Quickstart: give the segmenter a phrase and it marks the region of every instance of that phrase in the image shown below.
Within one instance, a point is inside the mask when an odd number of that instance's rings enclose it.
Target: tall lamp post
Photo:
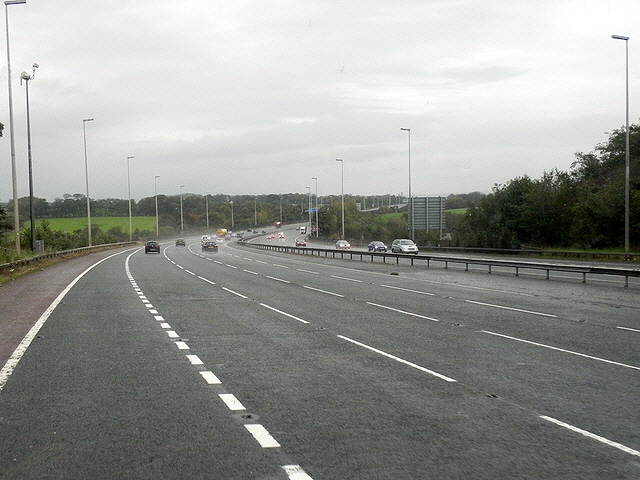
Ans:
[[[312,227],[311,222],[312,217],[311,210],[312,206],[311,193],[311,187],[307,185],[308,193],[308,224],[309,222],[308,234],[311,234],[311,229]]]
[[[15,246],[16,254],[19,255],[21,247],[20,242],[19,203],[18,200],[17,175],[15,152],[15,145],[13,113],[11,71],[9,34],[8,5],[26,4],[26,0],[5,0],[6,47],[7,51],[8,94],[9,102],[9,114],[11,165],[12,173],[12,183],[14,215],[14,228]]]
[[[345,240],[345,220],[344,197],[344,163],[343,159],[337,159],[335,160],[341,163],[341,201],[342,205],[341,209],[342,223],[342,234],[341,238]]]
[[[206,228],[207,234],[209,231],[209,207],[208,198],[209,194],[208,192],[205,196],[206,215],[206,222],[207,230]]]
[[[183,206],[183,195],[182,190],[184,187],[184,185],[180,185],[180,204],[181,224],[181,235],[185,234],[184,233],[184,225]]]
[[[401,128],[400,130],[408,132],[408,180],[409,210],[410,219],[411,239],[414,240],[414,214],[412,194],[411,187],[411,134],[410,136],[411,128]]]
[[[26,110],[27,132],[28,162],[29,192],[30,229],[31,250],[35,253],[36,247],[35,220],[34,212],[33,177],[32,158],[31,141],[30,118],[29,91],[29,80],[35,78],[35,70],[40,66],[35,62],[32,67],[33,69],[33,74],[29,75],[26,71],[21,73],[21,84],[24,79],[25,84],[26,98]]]
[[[231,218],[231,227],[233,232],[235,230],[234,219],[234,215],[233,202],[234,201],[230,200]]]
[[[129,241],[132,242],[132,210],[131,201],[130,178],[130,160],[136,157],[133,156],[127,156],[127,175],[128,197],[128,201],[129,223]]]
[[[311,179],[315,181],[315,219],[316,233],[316,237],[318,237],[319,230],[318,215],[318,181],[317,177],[311,177],[313,178]]]
[[[625,237],[624,241],[625,255],[625,259],[629,258],[630,240],[630,228],[629,224],[630,212],[630,149],[629,145],[630,141],[629,122],[629,76],[628,45],[629,37],[618,35],[612,35],[612,38],[625,41],[626,59],[626,127],[625,150],[625,227]]]
[[[154,178],[154,182],[155,202],[155,206],[156,226],[156,236],[158,239],[159,235],[159,228],[158,207],[157,186],[157,178],[161,178],[159,177],[161,176],[157,175]]]
[[[86,193],[87,209],[88,235],[88,246],[92,246],[91,218],[90,206],[89,183],[88,168],[87,153],[86,130],[86,123],[90,121],[94,121],[93,117],[88,119],[83,119],[83,128],[84,150],[85,172]]]

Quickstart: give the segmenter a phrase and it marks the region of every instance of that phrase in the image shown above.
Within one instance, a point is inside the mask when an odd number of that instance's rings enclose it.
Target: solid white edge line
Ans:
[[[390,307],[370,302],[366,302],[367,304],[381,308],[386,309],[407,315],[413,316],[437,322],[440,320],[430,317],[429,317],[414,313],[405,311]]]
[[[265,427],[260,424],[244,424],[245,427],[253,436],[263,448],[276,448],[281,446],[268,432]]]
[[[561,421],[551,417],[540,415],[540,418],[548,421],[553,423],[557,425],[578,433],[585,436],[596,440],[600,442],[618,449],[626,453],[640,457],[640,451],[635,450],[628,447],[624,445],[610,440],[606,438],[587,431]]]
[[[308,324],[311,322],[307,321],[295,316],[282,311],[263,303],[260,303],[260,305],[273,311],[303,323]]]
[[[290,480],[314,480],[298,465],[284,465],[282,467]]]
[[[510,336],[489,331],[482,330],[482,332],[492,335],[501,337],[513,340],[558,351],[574,355],[615,365],[637,370],[640,370],[640,367],[635,366],[613,361],[565,349],[531,341],[526,340],[515,337]]]
[[[465,302],[478,305],[491,307],[501,309],[512,311],[516,311],[518,312],[531,314],[541,316],[549,317],[553,318],[557,318],[557,316],[552,314],[548,314],[540,312],[530,311],[522,309],[486,303],[476,301],[468,300],[464,300]]]
[[[341,335],[336,335],[340,338],[347,341],[394,360],[398,362],[409,366],[442,379],[448,382],[455,383],[457,382],[457,380],[438,373],[416,364],[395,356],[370,346],[349,338]]]
[[[77,276],[56,298],[49,306],[32,327],[19,344],[0,371],[0,391],[2,391],[10,376],[31,343],[54,310],[61,302],[68,293],[85,274],[101,263],[125,252],[118,252],[102,259],[89,267]]]

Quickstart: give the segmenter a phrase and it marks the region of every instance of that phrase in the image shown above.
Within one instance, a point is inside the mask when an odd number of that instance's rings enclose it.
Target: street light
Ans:
[[[414,214],[412,194],[411,187],[411,134],[410,136],[411,128],[400,128],[400,130],[408,132],[408,159],[409,157],[408,166],[408,173],[409,183],[408,187],[409,201],[409,208],[410,222],[411,234],[410,238],[413,239],[414,237]]]
[[[342,234],[341,238],[345,240],[345,221],[344,198],[344,163],[343,159],[337,159],[335,160],[341,163],[341,169],[342,173],[341,178],[341,194],[342,210],[341,214],[342,218]]]
[[[184,186],[185,185],[180,185],[180,203],[181,223],[181,234],[184,234],[184,225],[183,206],[183,198],[182,189]]]
[[[315,181],[315,217],[316,223],[315,221],[316,232],[316,236],[317,238],[319,233],[318,212],[318,181],[317,177],[311,177],[313,178],[311,179]]]
[[[233,202],[234,201],[230,200],[231,218],[231,227],[232,231],[235,231],[234,219],[234,215]]]
[[[131,202],[130,179],[130,159],[135,158],[134,156],[127,156],[127,173],[128,195],[128,200],[129,222],[129,241],[132,242],[132,209]]]
[[[208,198],[209,194],[208,192],[205,196],[206,214],[206,224],[207,228],[206,231],[208,234],[209,230],[209,207]]]
[[[12,185],[14,213],[14,228],[15,246],[16,254],[20,255],[20,241],[19,204],[18,199],[17,176],[15,151],[14,126],[13,115],[11,72],[10,53],[9,34],[8,5],[26,4],[26,0],[7,0],[4,2],[5,6],[6,40],[7,56],[8,89],[9,107],[10,143],[11,166],[12,172]]]
[[[94,121],[93,117],[88,119],[83,119],[83,129],[84,149],[85,171],[86,192],[87,206],[88,237],[88,246],[92,246],[91,220],[90,207],[89,184],[87,153],[86,130],[86,122]]]
[[[625,235],[624,243],[625,253],[625,259],[629,258],[630,238],[630,229],[629,225],[630,209],[630,150],[629,145],[630,141],[629,122],[629,72],[628,49],[629,37],[618,35],[612,35],[612,38],[625,41],[626,59],[626,127],[625,150]]]
[[[308,192],[308,220],[309,224],[308,233],[311,234],[311,227],[312,229],[311,220],[312,217],[311,212],[312,201],[311,198],[311,187],[307,185]]]
[[[154,177],[154,181],[155,201],[155,206],[156,226],[156,236],[158,239],[159,235],[159,229],[158,208],[157,187],[157,178],[161,178],[159,177],[161,176],[157,175]]]
[[[33,71],[33,75],[29,75],[26,71],[21,73],[21,82],[25,80],[26,104],[27,136],[28,156],[29,193],[30,226],[31,248],[32,252],[35,252],[36,246],[35,223],[33,200],[34,200],[33,191],[33,176],[31,142],[30,117],[29,95],[28,82],[35,77],[35,71],[39,66],[38,64],[34,63],[32,67]]]

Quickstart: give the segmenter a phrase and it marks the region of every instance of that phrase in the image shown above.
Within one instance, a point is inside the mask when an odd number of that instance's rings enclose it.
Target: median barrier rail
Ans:
[[[96,245],[88,247],[82,247],[63,251],[51,252],[46,253],[22,259],[7,263],[0,264],[0,273],[13,270],[17,267],[27,266],[33,264],[35,264],[45,259],[77,253],[87,252],[107,248],[114,248],[132,245],[136,245],[138,242],[121,242],[119,243]]]
[[[588,275],[604,275],[624,277],[624,286],[628,287],[629,277],[640,277],[640,268],[629,268],[602,266],[533,262],[514,260],[473,258],[423,254],[414,255],[410,254],[400,254],[384,252],[368,252],[352,250],[340,250],[327,248],[299,247],[287,245],[254,243],[245,241],[239,243],[246,246],[285,253],[292,253],[305,255],[346,258],[372,262],[380,258],[383,264],[390,260],[398,264],[402,261],[408,260],[412,266],[419,262],[429,267],[432,262],[444,263],[445,270],[450,263],[465,265],[465,271],[469,270],[469,265],[482,265],[488,267],[488,273],[492,273],[492,267],[502,267],[515,269],[515,276],[519,276],[520,270],[541,270],[546,272],[546,279],[550,279],[550,272],[569,272],[582,274],[582,283],[586,283]]]

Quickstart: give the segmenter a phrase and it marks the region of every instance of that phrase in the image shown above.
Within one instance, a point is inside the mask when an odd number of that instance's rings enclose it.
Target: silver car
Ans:
[[[391,252],[395,253],[418,254],[418,248],[416,244],[412,240],[408,239],[395,239],[391,246]]]

